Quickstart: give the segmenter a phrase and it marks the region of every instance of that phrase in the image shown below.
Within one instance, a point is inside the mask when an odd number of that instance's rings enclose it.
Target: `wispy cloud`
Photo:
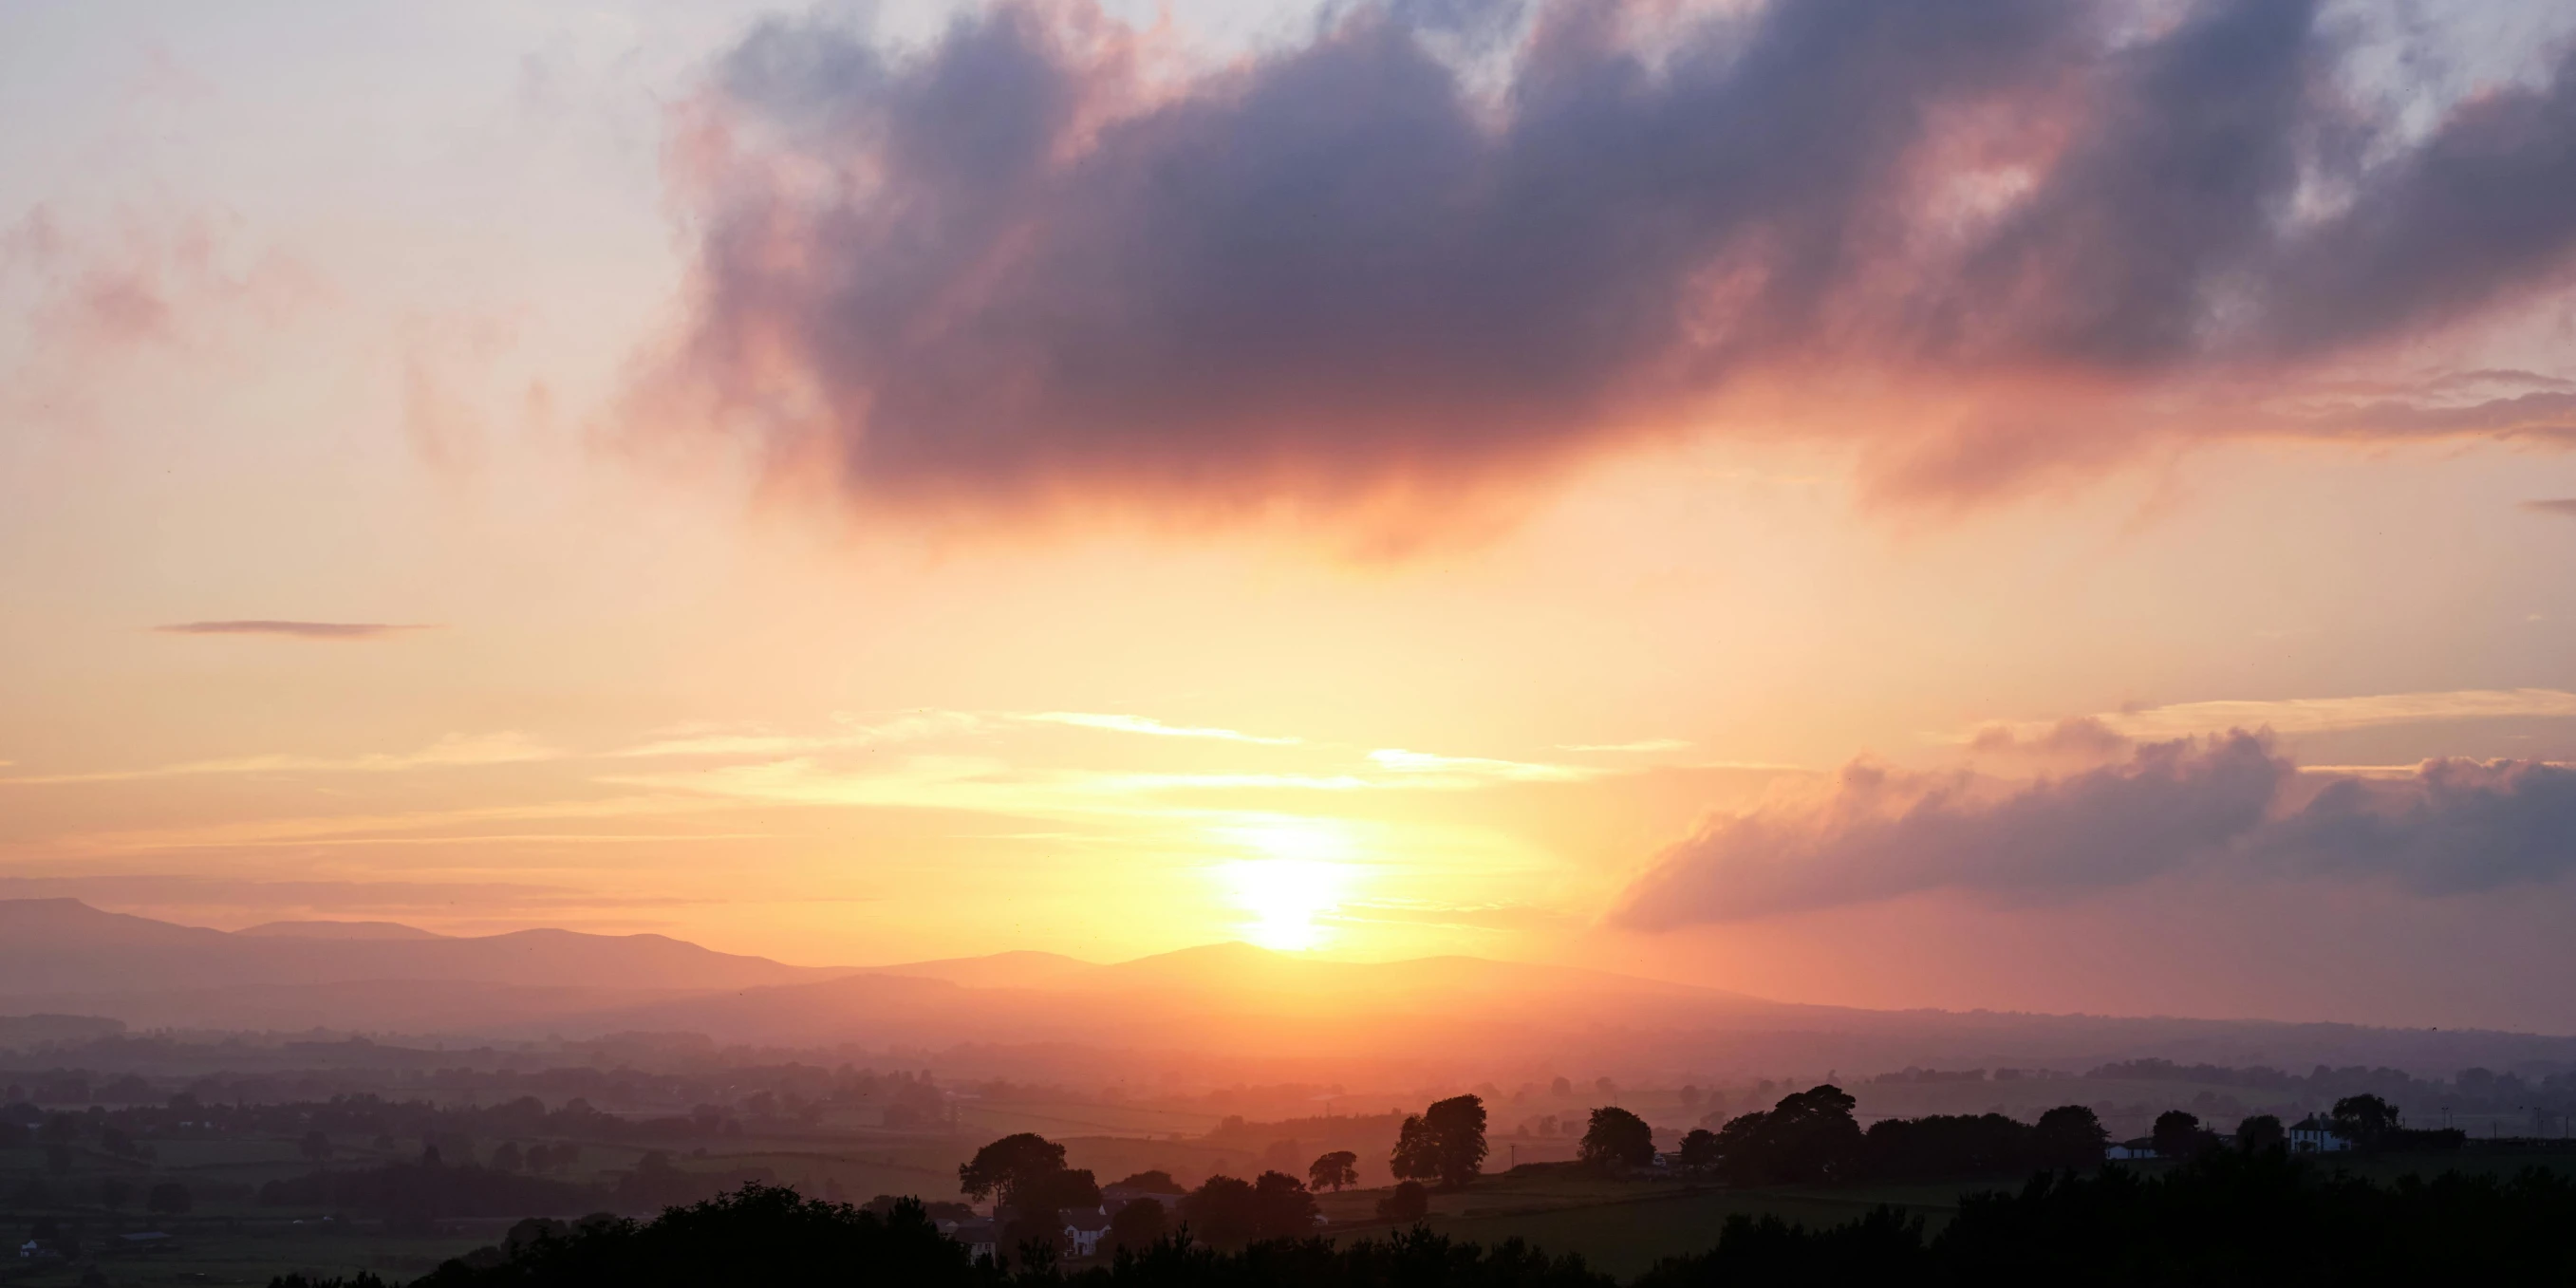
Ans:
[[[1685,749],[1693,745],[1684,739],[1659,738],[1621,743],[1599,744],[1559,744],[1556,749],[1576,752],[1597,753],[1647,753]]]
[[[430,768],[472,767],[555,759],[563,753],[514,731],[485,734],[452,734],[420,750],[407,753],[377,753],[341,758],[275,754],[186,762],[146,768],[0,778],[0,785],[60,785],[218,774],[388,772]]]
[[[2535,512],[2561,516],[2576,517],[2576,498],[2532,499],[2523,503],[2522,508]]]
[[[1369,752],[1368,759],[1382,768],[1400,774],[1442,775],[1476,779],[1515,781],[1578,781],[1603,776],[1607,771],[1589,767],[1547,764],[1478,757],[1446,756],[1387,747]]]
[[[1125,714],[1070,712],[1038,712],[1020,716],[1024,720],[1149,736],[1217,740],[1267,745],[1298,745],[1303,740],[1293,737],[1256,735],[1229,729],[1212,727],[1173,726],[1149,717]]]
[[[2064,740],[2069,729],[2083,729],[2142,742],[2221,733],[2234,729],[2266,729],[2288,735],[2421,723],[2508,718],[2576,718],[2576,693],[2552,689],[2526,688],[2507,690],[2467,690],[2327,698],[2222,700],[2135,707],[2062,721],[1989,724],[1967,732],[1942,736],[1941,741],[1974,745],[2041,744]]]
[[[430,624],[356,623],[260,619],[197,621],[162,625],[153,628],[156,632],[187,635],[244,635],[327,641],[359,641],[383,639],[406,633],[434,629]]]

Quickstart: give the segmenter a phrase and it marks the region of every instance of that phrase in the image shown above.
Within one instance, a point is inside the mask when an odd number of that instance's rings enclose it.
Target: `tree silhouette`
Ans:
[[[1417,1181],[1407,1180],[1396,1185],[1390,1193],[1378,1203],[1376,1213],[1379,1219],[1396,1222],[1412,1222],[1422,1220],[1429,1212],[1429,1191]]]
[[[2276,1115],[2262,1114],[2247,1117],[2241,1121],[2235,1132],[2235,1140],[2238,1147],[2248,1152],[2286,1148],[2287,1138],[2283,1124]]]
[[[1141,1196],[1127,1203],[1112,1215],[1105,1241],[1112,1251],[1141,1252],[1165,1237],[1168,1232],[1168,1210],[1159,1199]]]
[[[1311,1164],[1308,1173],[1310,1187],[1314,1189],[1329,1188],[1338,1194],[1346,1185],[1355,1185],[1358,1181],[1356,1170],[1357,1154],[1346,1150],[1330,1152],[1320,1156]]]
[[[960,1190],[972,1199],[981,1200],[998,1195],[1001,1203],[1019,1203],[1021,1186],[1053,1177],[1065,1171],[1065,1148],[1034,1133],[1018,1133],[995,1140],[978,1150],[971,1162],[959,1165]]]
[[[2032,1143],[2035,1164],[2043,1168],[2084,1170],[2099,1166],[2104,1161],[2109,1135],[2093,1109],[2080,1105],[2065,1105],[2045,1111],[2035,1125]]]
[[[1623,1108],[1612,1106],[1592,1109],[1587,1129],[1578,1148],[1578,1157],[1589,1165],[1606,1170],[1618,1168],[1637,1168],[1651,1165],[1655,1153],[1651,1128],[1642,1118]]]
[[[1677,1160],[1683,1168],[1698,1171],[1714,1168],[1720,1161],[1719,1138],[1717,1134],[1703,1128],[1694,1128],[1683,1137],[1680,1143]]]
[[[152,1187],[147,1196],[147,1210],[152,1213],[177,1215],[188,1213],[192,1207],[192,1195],[185,1185],[176,1182],[163,1182]]]
[[[2170,1158],[2190,1158],[2199,1153],[2209,1141],[2209,1134],[2203,1131],[2196,1115],[2178,1109],[2166,1111],[2158,1116],[2151,1131],[2153,1147],[2159,1156]]]
[[[2382,1138],[2400,1127],[2399,1109],[2376,1095],[2362,1094],[2339,1099],[2332,1108],[2330,1118],[2339,1133],[2358,1147],[2371,1149],[2382,1143]]]
[[[1485,1136],[1487,1116],[1481,1099],[1472,1093],[1435,1102],[1422,1115],[1405,1118],[1390,1162],[1397,1178],[1436,1181],[1445,1188],[1460,1188],[1473,1181],[1489,1151]]]

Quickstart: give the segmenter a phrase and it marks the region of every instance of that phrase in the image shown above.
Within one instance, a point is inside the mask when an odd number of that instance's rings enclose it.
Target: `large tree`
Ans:
[[[2213,1139],[2212,1134],[2204,1131],[2197,1116],[2186,1111],[2176,1109],[2166,1111],[2157,1117],[2151,1130],[2151,1140],[2157,1155],[2168,1158],[2190,1158],[2201,1152]]]
[[[1422,1115],[1406,1117],[1390,1162],[1397,1178],[1435,1181],[1447,1188],[1459,1188],[1475,1180],[1489,1151],[1485,1136],[1487,1117],[1481,1098],[1471,1094],[1434,1102]]]
[[[1019,1133],[998,1139],[979,1149],[971,1161],[959,1167],[962,1193],[975,1200],[997,1197],[1001,1203],[1016,1204],[1021,1201],[1020,1189],[1034,1183],[1048,1183],[1065,1171],[1066,1148],[1034,1133]]]
[[[1653,1162],[1655,1152],[1651,1127],[1639,1116],[1621,1107],[1612,1106],[1592,1109],[1587,1129],[1578,1148],[1578,1157],[1586,1163],[1604,1170],[1645,1167]]]
[[[1854,1117],[1855,1098],[1829,1083],[1783,1097],[1772,1110],[1743,1115],[1727,1121],[1718,1133],[1717,1148],[1727,1175],[1741,1183],[1811,1183],[1848,1178],[1858,1167],[1864,1137]]]
[[[2081,1170],[2100,1166],[2106,1155],[2108,1134],[2094,1110],[2082,1105],[2064,1105],[2043,1112],[2036,1123],[2032,1143],[2035,1163],[2044,1168]]]
[[[2397,1129],[2400,1124],[2400,1110],[2376,1095],[2362,1094],[2339,1099],[2332,1108],[2330,1118],[2338,1133],[2358,1147],[2369,1148],[2377,1145],[2385,1135]]]
[[[1329,1188],[1338,1194],[1346,1185],[1355,1185],[1358,1181],[1356,1170],[1357,1155],[1350,1150],[1328,1152],[1314,1160],[1309,1169],[1309,1186],[1314,1189]]]
[[[2269,1114],[2258,1114],[2243,1119],[2236,1130],[2235,1137],[2238,1147],[2248,1152],[2258,1152],[2270,1149],[2286,1149],[2287,1139],[2284,1126],[2277,1116]]]

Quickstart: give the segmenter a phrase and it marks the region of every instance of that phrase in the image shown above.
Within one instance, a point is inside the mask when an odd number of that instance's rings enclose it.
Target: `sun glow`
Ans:
[[[1249,916],[1240,933],[1257,946],[1284,951],[1303,951],[1318,947],[1330,938],[1331,931],[1317,919],[1340,904],[1354,881],[1355,865],[1340,860],[1351,852],[1351,840],[1343,826],[1327,820],[1278,819],[1229,830],[1229,839],[1264,856],[1226,864],[1222,872],[1234,904]]]

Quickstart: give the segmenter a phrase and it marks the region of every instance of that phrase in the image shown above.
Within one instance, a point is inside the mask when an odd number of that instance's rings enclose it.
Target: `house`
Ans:
[[[1110,1218],[1103,1209],[1075,1209],[1064,1213],[1066,1246],[1072,1256],[1086,1257],[1095,1255],[1109,1228]]]
[[[2106,1160],[2129,1160],[2152,1159],[2159,1157],[2153,1145],[2152,1137],[2141,1137],[2124,1142],[2114,1143],[2107,1147],[2105,1154]]]
[[[61,1259],[61,1252],[48,1243],[30,1238],[19,1247],[18,1254],[23,1260]]]
[[[2352,1148],[2352,1142],[2341,1134],[2331,1122],[2312,1114],[2287,1129],[2290,1152],[2295,1153],[2321,1153],[2346,1151]]]
[[[993,1258],[999,1255],[999,1224],[992,1219],[979,1219],[970,1221],[951,1223],[946,1227],[948,1234],[967,1247],[972,1258]]]
[[[162,1231],[128,1232],[117,1236],[121,1245],[129,1249],[146,1250],[166,1245],[172,1237],[167,1233]]]

